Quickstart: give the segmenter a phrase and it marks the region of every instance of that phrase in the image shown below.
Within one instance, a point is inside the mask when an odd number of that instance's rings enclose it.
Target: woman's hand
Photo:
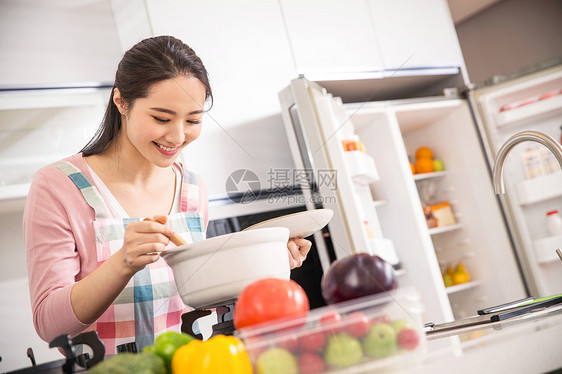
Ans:
[[[128,223],[125,230],[123,246],[120,250],[123,257],[123,263],[133,274],[142,269],[147,265],[155,262],[160,258],[159,253],[164,251],[169,242],[168,236],[175,234],[168,226],[164,226],[167,220],[166,216],[153,216],[157,222],[145,221]]]
[[[287,244],[289,255],[290,268],[293,269],[301,266],[311,248],[312,243],[308,240],[301,238],[290,238]]]

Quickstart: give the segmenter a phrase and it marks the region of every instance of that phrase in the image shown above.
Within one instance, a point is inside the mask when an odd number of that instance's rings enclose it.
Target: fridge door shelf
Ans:
[[[389,239],[381,238],[373,238],[369,240],[370,250],[370,254],[377,255],[386,261],[393,265],[399,264],[399,260],[396,255],[393,242]]]
[[[430,228],[428,229],[431,236],[432,235],[436,235],[452,231],[461,229],[463,225],[459,223],[455,224],[446,226]]]
[[[520,123],[524,121],[533,119],[534,117],[546,115],[552,112],[562,110],[562,95],[559,94],[553,97],[535,102],[530,104],[505,111],[496,114],[496,126],[499,127]]]
[[[562,234],[560,235],[552,236],[543,238],[535,241],[534,244],[535,255],[538,263],[541,264],[546,264],[561,261],[555,251],[558,248],[562,248]]]
[[[349,151],[344,153],[345,161],[353,180],[357,183],[362,184],[368,184],[376,182],[380,179],[373,158],[364,152],[358,151]]]
[[[543,201],[560,196],[562,196],[562,172],[555,172],[544,176],[525,180],[516,185],[518,200],[519,198],[519,204],[523,206]]]
[[[449,172],[447,171],[440,171],[438,172],[432,172],[428,173],[414,174],[413,177],[415,181],[421,180],[440,177],[446,176]]]
[[[472,281],[460,284],[447,287],[446,286],[446,291],[448,295],[459,292],[473,288],[480,286],[481,282],[482,281]]]

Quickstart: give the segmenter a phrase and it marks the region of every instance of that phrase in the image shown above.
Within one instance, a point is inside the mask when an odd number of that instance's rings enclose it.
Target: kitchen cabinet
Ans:
[[[282,0],[280,2],[297,72],[303,74],[316,74],[394,71],[400,69],[446,68],[463,66],[461,50],[447,5],[445,0],[430,0],[422,2],[411,0],[388,1],[384,0],[354,0],[346,2],[317,0],[302,2],[295,0]]]
[[[384,61],[384,66],[388,70],[415,68],[444,67],[457,67],[463,65],[460,47],[452,19],[446,1],[442,0],[428,0],[424,1],[410,0],[367,0],[379,48]]]
[[[336,0],[323,1],[319,0],[306,1],[290,0],[281,0],[280,3],[297,73],[322,72],[329,72],[380,71],[383,67],[383,61],[378,49],[376,37],[373,30],[367,3],[363,0],[354,0],[343,2]]]
[[[48,0],[5,0],[1,4],[0,43],[2,54],[0,61],[0,86],[23,86],[27,87],[40,85],[51,86],[57,84],[74,82],[109,82],[113,80],[117,63],[121,55],[121,50],[111,7],[108,0],[79,0],[68,2],[59,2]]]

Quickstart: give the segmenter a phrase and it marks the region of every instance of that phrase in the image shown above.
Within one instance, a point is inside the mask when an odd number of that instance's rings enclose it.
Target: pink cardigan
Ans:
[[[35,329],[40,337],[48,342],[60,334],[76,335],[90,326],[79,321],[75,315],[70,302],[70,293],[73,285],[93,271],[97,266],[95,239],[93,227],[94,211],[87,203],[79,190],[63,172],[52,166],[46,166],[38,171],[34,178],[27,199],[23,219],[23,229],[27,258],[27,263],[30,293]],[[206,227],[208,222],[208,208],[207,189],[204,180],[200,178],[199,194],[201,211]],[[93,181],[82,154],[77,154],[63,160],[72,162]]]

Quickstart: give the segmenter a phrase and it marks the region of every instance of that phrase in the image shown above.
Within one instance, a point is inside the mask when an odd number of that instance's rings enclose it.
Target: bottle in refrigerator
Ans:
[[[562,233],[562,218],[559,213],[558,210],[554,210],[547,212],[547,227],[548,231],[551,236],[561,235]]]
[[[559,171],[560,171],[560,165],[554,154],[549,150],[545,148],[541,148],[541,153],[546,173],[553,173]]]
[[[539,150],[535,148],[527,148],[521,155],[525,172],[526,179],[531,179],[545,175],[546,173],[542,156]]]

